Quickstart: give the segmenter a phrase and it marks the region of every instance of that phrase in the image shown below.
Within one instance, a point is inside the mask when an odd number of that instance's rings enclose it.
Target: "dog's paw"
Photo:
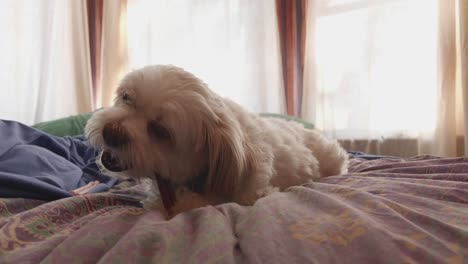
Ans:
[[[276,192],[278,192],[281,190],[277,187],[269,186],[259,189],[254,192],[245,193],[241,196],[240,196],[236,202],[240,204],[240,205],[249,206],[254,205],[257,200],[261,198],[269,195]]]
[[[143,209],[145,209],[147,211],[157,211],[161,213],[164,219],[168,220],[172,218],[174,215],[171,210],[168,211],[165,209],[161,199],[159,198],[148,198],[140,202],[142,205]]]
[[[144,200],[143,200],[140,202],[144,210],[164,210],[164,207],[162,203],[162,200],[158,198],[150,197],[152,198],[147,198]]]
[[[256,191],[256,196],[257,194],[258,199],[266,196],[276,192],[278,192],[281,190],[278,187],[268,186],[267,187],[260,189]]]
[[[180,213],[192,210],[198,208],[206,206],[211,204],[210,202],[201,195],[197,193],[193,192],[186,188],[180,188],[176,190],[176,201],[174,205],[170,209],[172,216],[174,216]]]

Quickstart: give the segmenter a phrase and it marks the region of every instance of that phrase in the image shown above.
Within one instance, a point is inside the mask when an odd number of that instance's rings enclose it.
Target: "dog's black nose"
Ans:
[[[102,133],[103,139],[107,146],[117,148],[125,145],[129,143],[129,138],[124,128],[118,123],[109,123],[104,126]]]

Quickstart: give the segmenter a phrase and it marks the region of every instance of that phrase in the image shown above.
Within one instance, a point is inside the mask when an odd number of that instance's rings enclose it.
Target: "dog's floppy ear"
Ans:
[[[237,192],[243,175],[248,173],[251,167],[253,155],[245,141],[241,128],[233,120],[220,118],[216,123],[208,127],[206,132],[207,140],[206,139],[209,159],[208,164],[208,174],[205,186],[205,191],[217,194],[226,197],[233,195]]]

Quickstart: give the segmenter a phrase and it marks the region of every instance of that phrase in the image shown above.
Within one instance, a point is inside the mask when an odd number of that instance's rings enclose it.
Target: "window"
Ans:
[[[205,81],[212,90],[239,103],[249,110],[255,112],[284,112],[284,104],[281,74],[281,66],[275,7],[275,1],[227,1],[209,0],[199,1],[129,0],[127,17],[129,69],[137,68],[150,64],[173,64],[187,69]]]
[[[317,8],[315,42],[307,44],[314,46],[316,56],[315,121],[318,127],[338,138],[354,139],[359,138],[404,137],[416,137],[426,133],[432,133],[436,124],[436,104],[438,79],[437,0],[371,0],[367,1],[339,0],[321,0]]]

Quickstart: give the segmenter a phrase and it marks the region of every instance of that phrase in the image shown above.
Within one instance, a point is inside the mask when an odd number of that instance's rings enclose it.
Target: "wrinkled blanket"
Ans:
[[[95,162],[97,151],[86,144],[83,137],[56,137],[14,121],[0,120],[0,197],[7,197],[30,198],[44,200],[53,200],[72,196],[69,192],[94,181],[101,182],[92,189],[91,193],[95,192],[106,191],[115,184],[116,179],[101,174]]]
[[[422,156],[409,159],[382,159],[368,160],[357,158],[351,159],[349,175],[324,178],[316,183],[290,188],[286,191],[260,199],[254,206],[248,207],[232,203],[202,208],[181,214],[166,222],[158,211],[143,211],[137,200],[142,198],[141,187],[131,182],[122,182],[107,193],[99,193],[62,199],[47,203],[42,201],[22,199],[0,199],[0,263],[90,263],[468,263],[468,158],[442,158]]]

